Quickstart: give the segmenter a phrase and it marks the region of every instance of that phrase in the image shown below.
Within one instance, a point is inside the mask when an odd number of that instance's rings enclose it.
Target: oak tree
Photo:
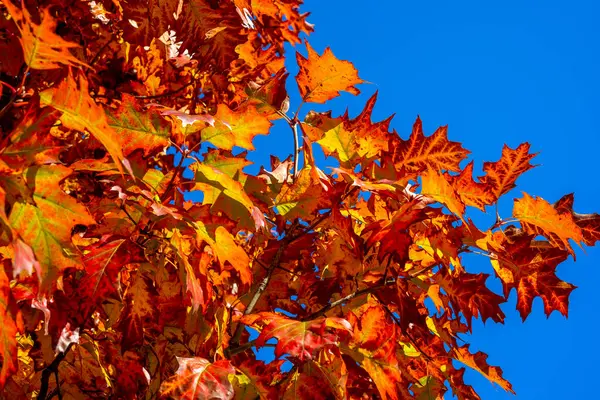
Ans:
[[[330,48],[318,53],[306,39],[314,29],[300,9],[302,0],[169,0],[143,1],[1,0],[0,219],[0,388],[3,398],[126,399],[367,399],[441,398],[448,389],[461,400],[479,398],[463,378],[465,367],[474,369],[508,392],[513,390],[499,367],[488,365],[485,353],[471,351],[464,340],[475,319],[504,322],[501,305],[516,288],[517,308],[525,320],[536,297],[542,298],[546,313],[568,314],[568,298],[574,286],[556,277],[556,266],[574,254],[573,245],[594,245],[600,238],[600,215],[574,212],[574,195],[566,195],[553,203],[525,193],[515,199],[512,216],[498,216],[492,227],[476,226],[469,216],[469,209],[491,210],[522,174],[534,167],[529,143],[503,148],[500,160],[483,163],[483,176],[473,177],[474,162],[465,163],[469,152],[447,136],[446,126],[426,135],[418,118],[408,136],[389,129],[391,118],[373,123],[374,93],[357,117],[309,111],[311,105],[326,103],[343,92],[358,94],[362,79],[351,62],[338,59]],[[268,135],[277,119],[289,124],[291,157],[282,161],[275,157],[255,175],[246,171],[256,135]],[[490,273],[475,273],[462,259],[468,253],[480,254]],[[288,44],[295,46],[299,73],[291,78],[285,68]],[[319,148],[337,163],[334,169],[319,168],[312,151]],[[496,294],[485,284],[492,273],[502,281],[504,292]],[[266,363],[255,350],[273,346],[276,359]],[[296,82],[302,101],[291,102],[286,90]],[[190,201],[190,194],[202,192],[202,201]]]

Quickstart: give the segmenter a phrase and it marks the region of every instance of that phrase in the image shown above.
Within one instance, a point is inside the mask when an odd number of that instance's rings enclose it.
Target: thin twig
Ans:
[[[266,275],[259,285],[254,295],[250,301],[244,312],[244,316],[250,314],[258,302],[263,293],[266,289],[271,278],[273,272],[278,265],[285,249],[286,249],[288,243],[291,242],[290,238],[284,238],[273,259],[270,264]],[[231,341],[234,345],[238,344],[245,326],[239,321],[235,332]]]
[[[331,303],[319,310],[313,313],[302,319],[304,321],[308,321],[313,320],[323,315],[332,309],[356,297],[366,294],[372,293],[377,290],[389,285],[394,284],[397,280],[393,279],[388,281],[380,283],[380,284],[359,290],[348,295]]]
[[[103,45],[92,59],[89,64],[90,67],[93,68],[92,65],[96,63],[101,55],[108,46],[112,43],[114,39],[114,35],[111,35],[111,36],[107,42]]]
[[[0,85],[2,86],[6,86],[7,87],[11,90],[13,94],[17,91],[14,87],[6,82],[2,81],[0,81]]]
[[[294,154],[293,177],[295,178],[298,171],[299,157],[299,143],[297,129],[298,122],[294,119],[290,126],[292,130],[293,134],[294,144]]]

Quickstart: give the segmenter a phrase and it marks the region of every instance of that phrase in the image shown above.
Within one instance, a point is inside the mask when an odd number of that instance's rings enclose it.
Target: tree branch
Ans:
[[[386,286],[396,283],[396,279],[392,279],[385,282],[380,283],[380,284],[359,290],[348,295],[331,303],[319,310],[313,313],[302,319],[304,321],[309,321],[317,318],[322,316],[330,310],[354,298],[362,295],[371,293]]]
[[[57,378],[58,376],[58,369],[59,365],[64,359],[68,353],[75,343],[70,343],[64,352],[60,352],[54,359],[50,365],[45,368],[42,372],[41,381],[41,385],[40,390],[38,394],[37,400],[46,400],[48,395],[48,389],[50,377],[54,374]],[[57,393],[58,395],[60,392],[60,388]],[[58,378],[56,383],[58,384]]]

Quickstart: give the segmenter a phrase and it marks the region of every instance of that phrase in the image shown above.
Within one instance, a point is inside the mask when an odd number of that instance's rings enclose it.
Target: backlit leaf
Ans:
[[[478,352],[474,354],[470,353],[468,344],[462,347],[456,347],[454,350],[454,355],[455,359],[475,370],[479,372],[491,382],[497,384],[505,390],[514,394],[511,384],[502,377],[502,369],[498,367],[490,366],[487,363],[487,355],[481,352]]]
[[[241,147],[250,150],[255,150],[251,140],[256,136],[262,134],[268,134],[272,124],[267,117],[257,112],[253,105],[239,110],[233,111],[224,105],[219,105],[216,113],[214,117],[215,122],[213,126],[208,126],[201,131],[201,136],[203,141],[207,141],[222,149],[230,150],[235,146]]]
[[[229,360],[222,360],[211,363],[210,361],[200,357],[185,358],[181,357],[177,357],[179,367],[174,376],[173,376],[163,383],[161,387],[161,392],[163,396],[185,400],[206,399],[219,400],[228,400],[233,399],[234,395],[233,387],[228,377],[236,372],[235,371]]]
[[[447,140],[447,127],[439,127],[431,136],[425,137],[423,132],[421,119],[418,117],[413,126],[412,133],[407,141],[397,138],[393,139],[390,147],[392,148],[392,161],[397,169],[404,168],[408,171],[420,172],[426,170],[428,167],[438,171],[445,170],[457,172],[460,171],[459,163],[468,156],[469,152],[463,148],[460,143]]]
[[[69,74],[66,79],[62,81],[58,87],[40,93],[41,103],[51,106],[62,113],[61,120],[66,127],[80,131],[87,130],[97,139],[103,144],[113,158],[119,170],[123,172],[123,162],[125,161],[123,151],[124,138],[118,134],[109,126],[106,115],[102,107],[94,102],[94,101],[89,95],[87,80],[81,74],[77,83],[73,76]]]
[[[63,192],[59,185],[62,180],[71,174],[71,170],[65,166],[56,165],[50,166],[33,167],[24,172],[28,186],[33,192],[33,199],[35,204],[23,202],[15,203],[9,217],[10,224],[20,235],[23,240],[32,248],[41,266],[42,289],[48,289],[66,267],[75,267],[79,265],[75,251],[71,243],[71,230],[76,224],[91,225],[96,222],[90,215],[85,207],[74,199]]]
[[[521,221],[524,230],[529,233],[543,235],[549,239],[551,243],[557,247],[569,250],[572,254],[573,251],[569,243],[570,239],[579,245],[583,240],[583,236],[582,232],[573,219],[572,215],[566,214],[559,214],[555,208],[543,199],[531,197],[527,193],[523,193],[523,198],[514,200],[513,216]]]
[[[323,55],[319,55],[307,41],[306,45],[308,53],[308,57],[306,58],[297,52],[296,57],[300,70],[296,78],[301,96],[305,102],[323,103],[335,97],[339,96],[339,91],[346,91],[357,96],[361,92],[353,85],[363,83],[363,80],[358,77],[358,72],[350,62],[337,59],[333,54],[330,48],[326,48]]]
[[[67,41],[56,34],[56,29],[57,23],[53,18],[48,8],[41,9],[40,21],[39,25],[34,22],[31,15],[23,4],[21,10],[13,5],[10,0],[2,2],[15,21],[21,34],[19,40],[23,49],[24,57],[26,62],[31,68],[42,70],[59,68],[64,65],[69,66],[86,66],[86,64],[73,56],[69,51],[69,49],[81,47],[75,43]]]
[[[486,174],[479,178],[481,182],[490,187],[496,198],[498,198],[515,187],[515,182],[520,175],[534,167],[530,162],[538,153],[529,153],[530,146],[529,143],[523,143],[513,150],[505,144],[502,150],[502,155],[499,161],[495,162],[485,162],[483,168]]]

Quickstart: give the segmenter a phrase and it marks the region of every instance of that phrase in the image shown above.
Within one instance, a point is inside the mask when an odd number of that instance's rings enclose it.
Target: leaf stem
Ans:
[[[293,177],[295,178],[298,171],[299,157],[299,142],[297,128],[298,122],[295,118],[290,126],[292,130],[293,134],[294,144],[294,154],[293,159],[294,157],[293,172]]]

